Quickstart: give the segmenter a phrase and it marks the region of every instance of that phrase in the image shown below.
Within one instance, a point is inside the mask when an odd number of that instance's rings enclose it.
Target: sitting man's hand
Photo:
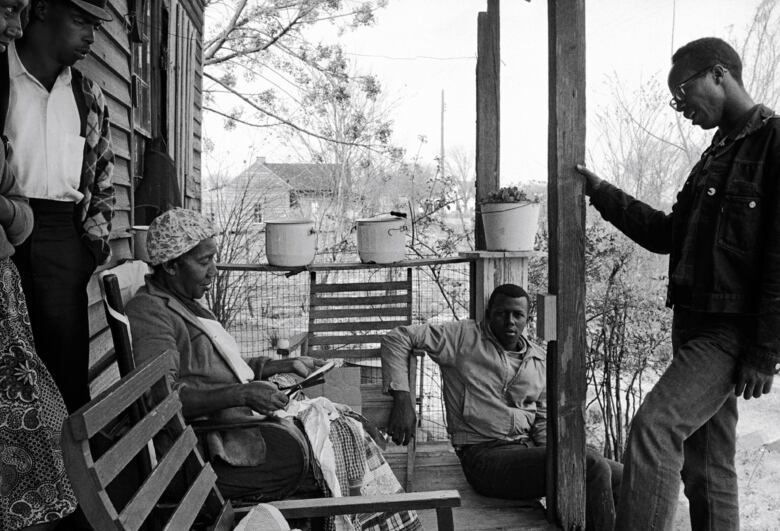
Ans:
[[[409,391],[393,391],[394,401],[387,428],[387,432],[395,444],[402,445],[408,445],[411,440],[415,435],[416,425],[416,415]]]
[[[286,394],[278,390],[276,385],[268,382],[258,381],[251,381],[240,386],[240,390],[243,404],[260,413],[267,415],[272,413],[277,410],[282,409],[287,405],[290,399]]]
[[[774,375],[762,372],[752,366],[742,363],[737,366],[736,376],[735,395],[738,396],[743,395],[744,399],[759,398],[764,394],[770,393]]]
[[[585,194],[589,196],[599,187],[603,180],[594,173],[581,164],[577,164],[575,167],[578,172],[585,177]]]
[[[301,356],[284,359],[274,360],[270,360],[266,362],[263,368],[262,377],[266,378],[279,373],[294,373],[304,377],[308,376],[311,372],[327,363],[327,360],[320,359],[306,356]]]

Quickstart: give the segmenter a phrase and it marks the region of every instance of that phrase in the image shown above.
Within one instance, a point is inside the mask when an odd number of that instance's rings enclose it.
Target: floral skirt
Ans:
[[[65,471],[59,440],[63,422],[67,414],[62,398],[48,371],[35,352],[28,312],[17,270],[9,258],[0,259],[0,529],[9,531],[62,518],[75,510],[76,499]]]

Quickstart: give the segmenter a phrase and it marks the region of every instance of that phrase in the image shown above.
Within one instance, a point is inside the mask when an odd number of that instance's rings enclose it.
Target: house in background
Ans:
[[[203,212],[219,225],[225,225],[226,213],[240,211],[242,219],[262,226],[268,220],[284,218],[304,218],[319,221],[323,210],[334,198],[339,166],[334,164],[272,163],[266,162],[265,157],[257,157],[255,161],[229,182],[221,183],[206,193],[203,199]]]
[[[337,186],[338,177],[341,170],[340,166],[336,164],[298,163],[266,163],[263,160],[262,165],[274,173],[291,187],[291,194],[290,201],[291,207],[297,208],[305,218],[318,219],[325,204],[333,200]]]

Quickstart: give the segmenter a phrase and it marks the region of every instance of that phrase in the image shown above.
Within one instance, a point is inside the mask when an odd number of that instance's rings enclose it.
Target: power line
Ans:
[[[441,61],[464,60],[476,60],[476,56],[464,56],[446,57],[424,56],[421,55],[417,56],[403,57],[382,55],[353,53],[349,52],[344,52],[345,55],[373,58],[378,58],[392,60],[402,60],[406,61],[423,60],[437,60]]]

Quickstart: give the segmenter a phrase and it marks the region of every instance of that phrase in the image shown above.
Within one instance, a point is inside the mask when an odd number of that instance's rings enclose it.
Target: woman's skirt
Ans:
[[[35,352],[28,312],[18,273],[10,258],[2,258],[0,262],[0,529],[11,531],[32,525],[57,520],[73,512],[76,506],[76,499],[65,471],[60,444],[60,433],[67,414],[62,398],[49,373]]]

